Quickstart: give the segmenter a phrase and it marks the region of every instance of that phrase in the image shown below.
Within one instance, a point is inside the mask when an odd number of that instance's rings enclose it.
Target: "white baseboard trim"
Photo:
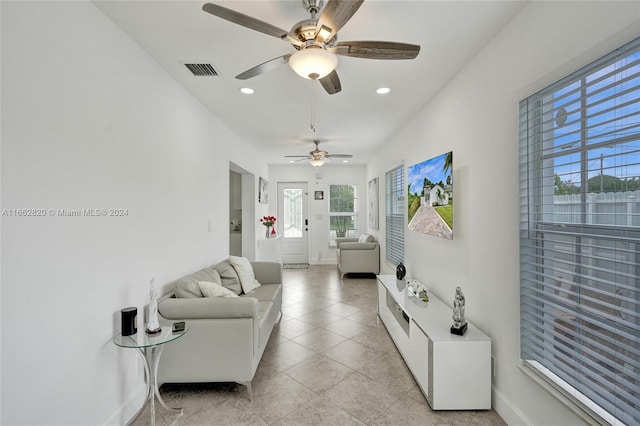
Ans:
[[[311,261],[308,263],[311,265],[333,265],[337,267],[336,260],[332,258],[330,259],[322,259]]]
[[[533,423],[518,409],[500,392],[492,385],[492,407],[503,419],[508,425],[522,425],[533,426]]]
[[[119,407],[119,409],[102,425],[107,426],[115,425],[113,426],[128,424],[132,419],[142,405],[147,395],[147,385],[143,382],[133,394],[131,398]]]

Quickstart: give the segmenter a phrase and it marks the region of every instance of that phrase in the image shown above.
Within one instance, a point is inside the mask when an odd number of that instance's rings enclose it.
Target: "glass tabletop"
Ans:
[[[181,337],[188,332],[189,329],[188,324],[183,331],[177,332],[172,332],[172,327],[166,326],[161,327],[161,332],[153,335],[147,334],[144,329],[138,331],[136,334],[128,336],[122,336],[120,333],[113,338],[114,343],[118,346],[128,348],[141,348],[152,347],[168,343]]]

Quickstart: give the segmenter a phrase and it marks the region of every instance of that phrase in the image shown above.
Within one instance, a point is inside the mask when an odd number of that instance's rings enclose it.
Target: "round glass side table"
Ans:
[[[146,399],[142,406],[132,419],[130,424],[134,422],[144,410],[149,402],[151,406],[151,425],[155,426],[155,400],[156,398],[165,409],[177,412],[178,416],[181,416],[183,412],[182,408],[176,408],[168,407],[161,397],[157,383],[157,369],[164,345],[178,339],[188,332],[189,329],[187,325],[184,330],[179,332],[173,332],[171,327],[163,326],[160,333],[152,335],[146,334],[144,330],[138,331],[136,334],[128,336],[117,335],[112,339],[116,345],[123,348],[130,348],[137,349],[144,361],[145,373],[145,378],[148,390]]]

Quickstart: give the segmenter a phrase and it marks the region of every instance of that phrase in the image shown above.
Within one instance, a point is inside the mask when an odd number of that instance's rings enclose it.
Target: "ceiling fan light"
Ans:
[[[304,78],[311,79],[319,79],[324,77],[331,73],[336,67],[338,63],[338,59],[336,55],[324,49],[315,47],[317,48],[307,48],[296,52],[290,57],[288,62],[290,67],[299,75]]]
[[[312,159],[310,162],[311,165],[315,167],[321,167],[325,162],[326,161],[322,158],[315,158],[317,159]]]

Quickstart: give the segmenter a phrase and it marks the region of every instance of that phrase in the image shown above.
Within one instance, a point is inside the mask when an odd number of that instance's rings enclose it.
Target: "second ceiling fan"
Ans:
[[[337,33],[349,20],[365,0],[329,0],[317,19],[315,19],[323,4],[323,0],[303,0],[303,6],[311,15],[311,19],[303,20],[293,25],[291,30],[287,31],[260,20],[225,7],[210,3],[203,5],[203,11],[237,24],[289,42],[297,50],[270,60],[256,66],[236,76],[237,79],[245,80],[256,76],[287,63],[297,73],[305,78],[319,81],[328,94],[334,94],[341,91],[341,82],[335,70],[338,60],[336,55],[369,59],[384,59],[389,60],[414,59],[420,51],[420,46],[404,43],[381,41],[355,41],[337,42]]]
[[[299,158],[299,160],[291,160],[294,162],[302,161],[306,160],[310,160],[310,164],[315,167],[319,167],[323,165],[327,160],[338,158],[351,158],[354,156],[350,154],[330,154],[326,151],[319,149],[320,140],[312,140],[315,145],[315,150],[310,151],[308,155],[286,155],[285,158]]]

